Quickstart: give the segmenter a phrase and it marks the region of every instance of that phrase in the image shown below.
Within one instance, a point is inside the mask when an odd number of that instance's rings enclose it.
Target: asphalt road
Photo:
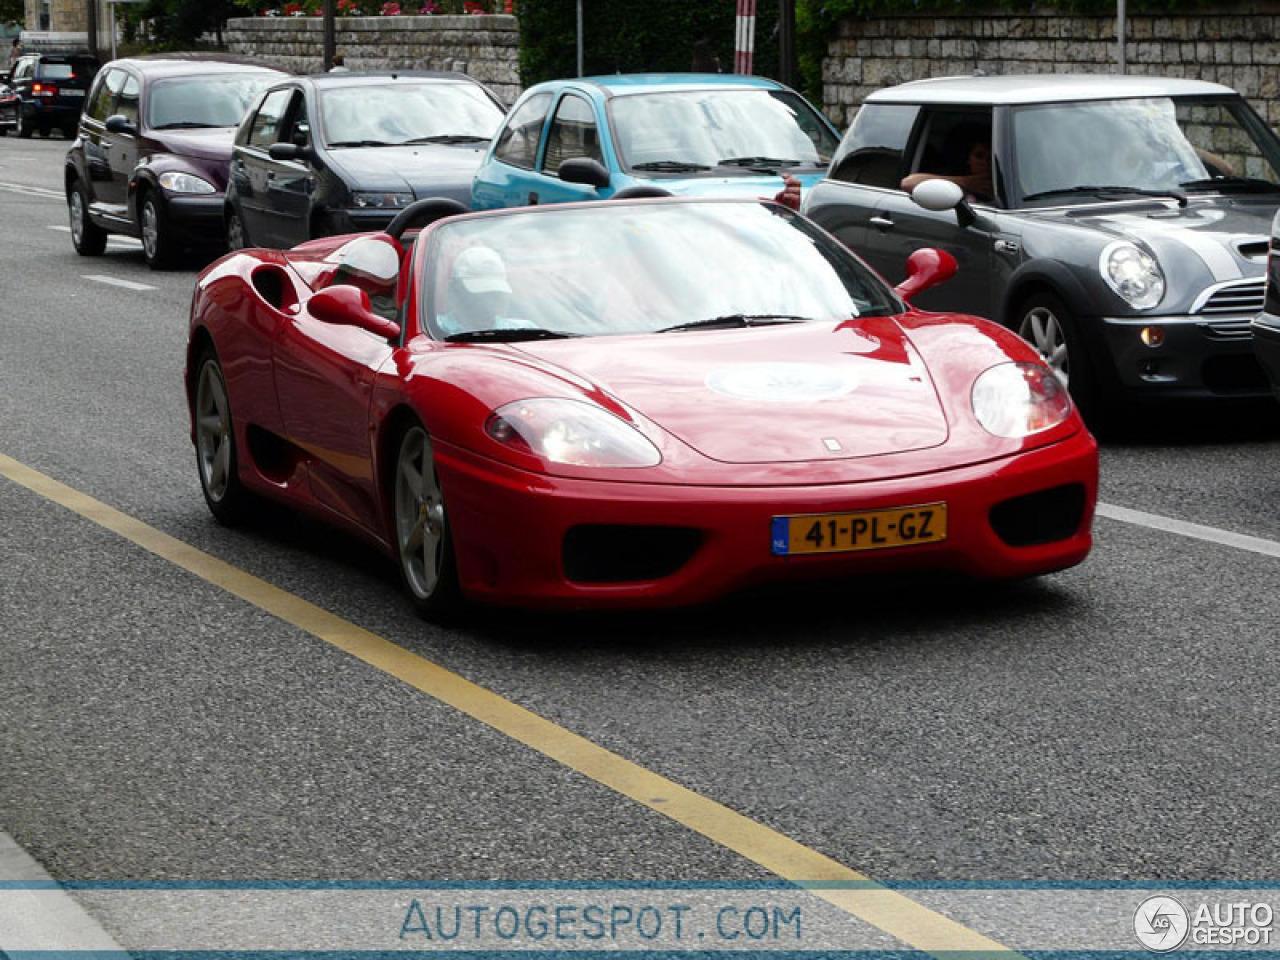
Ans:
[[[651,616],[548,617],[477,612],[446,629],[422,623],[401,596],[393,568],[362,546],[282,511],[259,529],[229,531],[214,524],[200,496],[180,383],[193,269],[150,272],[135,243],[116,241],[96,260],[75,255],[58,182],[66,141],[3,138],[0,153],[0,454],[328,611],[875,880],[1280,881],[1274,786],[1280,773],[1280,558],[1100,516],[1094,553],[1082,567],[1036,581],[987,588],[915,582],[853,584],[838,592],[745,597],[693,611]],[[0,475],[0,825],[57,880],[403,879],[408,880],[753,880],[773,875],[760,863],[508,737]],[[1280,412],[1266,410],[1154,421],[1147,439],[1102,449],[1103,502],[1280,544]]]

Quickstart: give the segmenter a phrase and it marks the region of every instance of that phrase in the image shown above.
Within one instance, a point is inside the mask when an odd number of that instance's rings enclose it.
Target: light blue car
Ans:
[[[833,125],[794,90],[762,77],[715,74],[650,74],[603,76],[546,82],[530,88],[519,98],[495,138],[473,181],[472,206],[476,210],[601,199],[632,188],[660,189],[676,195],[772,197],[780,190],[784,173],[800,179],[802,189],[821,181],[840,139]]]

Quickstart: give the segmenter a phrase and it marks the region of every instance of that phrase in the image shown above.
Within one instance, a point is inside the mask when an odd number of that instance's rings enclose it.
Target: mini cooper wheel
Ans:
[[[200,358],[197,369],[194,412],[197,465],[202,491],[211,512],[220,523],[232,525],[245,515],[251,496],[239,479],[234,427],[226,384],[216,355],[209,349]]]
[[[97,256],[102,254],[106,248],[108,233],[93,223],[88,214],[88,200],[84,186],[80,181],[75,181],[68,196],[70,227],[74,249],[82,256]]]
[[[458,596],[451,532],[435,467],[433,447],[424,429],[416,424],[405,432],[400,444],[393,481],[394,534],[398,552],[401,577],[419,613],[425,616],[439,616],[455,606]]]
[[[229,252],[244,249],[251,245],[245,226],[241,217],[233,208],[229,208],[226,217],[226,241]]]
[[[153,191],[148,191],[144,197],[140,214],[140,232],[144,259],[153,270],[163,270],[171,266],[176,258],[176,251],[169,226],[159,200]]]
[[[1017,314],[1016,332],[1033,346],[1043,361],[1069,390],[1084,417],[1093,425],[1099,424],[1103,418],[1101,393],[1096,372],[1081,337],[1077,320],[1065,303],[1056,295],[1046,292],[1033,295],[1021,304]]]

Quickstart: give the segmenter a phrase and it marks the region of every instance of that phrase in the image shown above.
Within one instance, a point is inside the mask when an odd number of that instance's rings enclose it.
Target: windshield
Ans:
[[[193,76],[157,81],[151,87],[148,103],[148,126],[153,129],[193,127],[235,127],[241,122],[251,102],[264,87],[280,78],[280,74],[263,72],[208,76]]]
[[[716,89],[618,96],[608,102],[614,136],[624,168],[643,171],[648,167],[656,171],[675,163],[711,168],[736,159],[740,164],[768,167],[827,166],[838,143],[825,123],[803,99],[789,92],[752,89]]]
[[[434,140],[488,142],[503,118],[502,111],[479,86],[468,83],[398,83],[385,86],[356,86],[325,90],[320,97],[321,119],[326,146],[381,144],[396,145]]]
[[[1015,108],[1011,117],[1017,188],[1023,198],[1062,202],[1058,192],[1094,187],[1170,190],[1213,188],[1212,180],[1251,179],[1280,185],[1280,144],[1242,100],[1226,98],[1150,98],[1040,105]]]
[[[903,306],[876,276],[842,246],[790,211],[752,201],[642,204],[611,203],[576,209],[547,208],[443,224],[435,231],[426,274],[426,326],[437,339],[458,338],[474,331],[499,329],[513,332],[511,340],[542,332],[576,337],[653,333],[687,325],[749,326],[806,320],[834,323],[856,316],[900,314]]]

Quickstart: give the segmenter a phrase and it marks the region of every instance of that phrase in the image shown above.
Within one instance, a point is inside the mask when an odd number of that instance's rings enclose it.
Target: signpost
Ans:
[[[737,10],[734,73],[748,75],[753,73],[754,47],[756,12],[756,0],[737,0]]]

